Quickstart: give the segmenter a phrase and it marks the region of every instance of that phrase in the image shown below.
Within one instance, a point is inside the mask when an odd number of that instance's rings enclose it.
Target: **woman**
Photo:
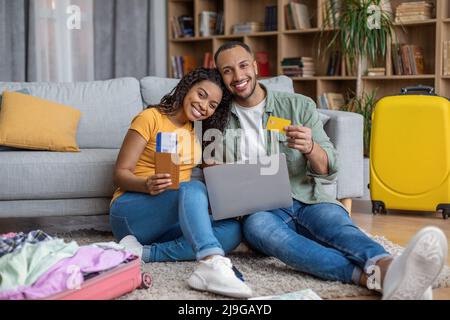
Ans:
[[[193,289],[209,291],[229,296],[246,298],[251,296],[251,289],[237,277],[229,259],[224,257],[225,253],[231,252],[241,242],[241,231],[239,222],[233,219],[214,222],[209,217],[207,191],[203,182],[190,180],[191,172],[194,166],[194,151],[190,147],[201,148],[201,143],[194,138],[193,121],[203,121],[204,127],[221,129],[225,126],[229,111],[229,96],[216,69],[198,68],[187,74],[169,94],[163,97],[159,105],[146,109],[133,119],[131,126],[125,138],[116,163],[114,175],[115,184],[119,187],[114,194],[110,210],[110,221],[114,235],[126,249],[141,257],[144,262],[154,262],[196,260],[200,263],[187,282]],[[188,130],[192,143],[185,143],[190,139],[177,140],[190,162],[180,164],[180,185],[178,190],[167,189],[171,186],[171,178],[169,174],[155,174],[155,166],[156,136],[158,132],[174,132],[181,129]]]

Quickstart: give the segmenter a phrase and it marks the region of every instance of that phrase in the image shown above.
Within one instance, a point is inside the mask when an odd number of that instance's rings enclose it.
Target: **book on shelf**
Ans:
[[[249,33],[260,32],[264,30],[264,26],[262,23],[256,22],[246,22],[244,23],[240,23],[233,25],[232,30],[234,35],[235,34],[242,34]]]
[[[414,63],[413,64],[414,74],[421,75],[425,74],[425,59],[423,49],[419,46],[415,45],[412,47],[413,59]]]
[[[171,56],[172,72],[172,76],[179,79],[181,78],[188,73],[196,68],[197,68],[197,59],[193,56],[185,55],[187,56]]]
[[[341,75],[341,69],[342,57],[341,52],[337,51],[336,51],[330,54],[326,75],[329,76],[336,76]]]
[[[315,76],[316,72],[315,63],[313,57],[289,57],[283,59],[281,63],[281,68],[284,75],[291,77],[311,77]]]
[[[276,295],[264,296],[257,297],[251,298],[248,299],[250,300],[322,300],[322,298],[315,292],[311,289],[305,289],[303,290]]]
[[[199,28],[200,32],[200,36],[206,37],[207,36],[211,36],[215,34],[217,20],[217,16],[218,16],[217,12],[209,11],[201,11],[199,15],[199,20],[200,26]]]
[[[385,76],[386,74],[386,68],[382,67],[372,67],[367,69],[367,76]]]
[[[210,52],[205,52],[204,56],[203,61],[202,67],[205,68],[215,68],[214,58],[212,53]]]
[[[311,19],[310,13],[307,5],[291,1],[286,6],[285,4],[284,9],[286,24],[286,28],[289,30],[296,30],[307,29],[312,28]]]
[[[217,35],[223,35],[224,33],[224,15],[223,11],[219,11],[217,15],[217,19],[215,28],[215,32],[213,32]]]
[[[401,53],[400,46],[395,44],[393,44],[392,47],[392,59],[394,70],[394,75],[402,75],[404,74],[403,65],[401,57]]]
[[[277,26],[277,5],[272,5],[270,6],[266,6],[265,9],[264,29],[264,31],[275,31],[278,29]]]
[[[333,110],[340,110],[346,103],[344,96],[342,93],[336,93],[330,92],[332,93],[326,93],[328,104],[328,109]]]
[[[180,38],[182,36],[179,24],[177,18],[178,17],[172,16],[170,20],[172,28],[172,37],[176,39],[176,38]]]
[[[443,75],[445,76],[449,76],[450,74],[450,41],[444,41],[443,46]]]
[[[288,4],[284,6],[285,25],[285,28],[288,30],[292,30],[296,29],[293,20],[293,16],[291,7]]]
[[[196,68],[197,66],[197,62],[195,57],[194,56],[186,55],[188,56],[183,56],[183,75],[185,75]]]
[[[434,18],[434,5],[432,2],[422,1],[416,1],[414,2],[404,2],[399,5],[396,9],[395,20],[398,23],[414,21],[422,21],[432,19]]]
[[[339,110],[344,106],[345,106],[346,102],[343,93],[326,92],[319,96],[318,102],[319,106],[320,109]]]
[[[425,58],[423,48],[419,46],[410,44],[400,44],[398,45],[393,45],[392,53],[392,57],[395,75],[420,75],[425,74]]]
[[[174,78],[179,78],[178,73],[177,65],[176,56],[171,56],[170,58],[172,70],[172,72],[171,76]]]
[[[171,18],[172,34],[174,38],[190,37],[194,37],[194,21],[193,17],[185,15],[183,15],[178,17],[174,16]]]
[[[258,75],[261,77],[268,77],[270,76],[270,72],[269,53],[266,51],[260,51],[255,53],[255,57],[258,67]]]

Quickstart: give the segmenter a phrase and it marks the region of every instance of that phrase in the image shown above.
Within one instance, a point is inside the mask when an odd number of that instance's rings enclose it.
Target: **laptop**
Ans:
[[[242,164],[236,163],[219,165],[208,167],[203,170],[212,214],[214,220],[219,220],[242,216],[254,213],[260,211],[264,211],[282,208],[291,207],[293,203],[285,154],[281,153],[276,155],[270,156],[265,158],[256,164]]]

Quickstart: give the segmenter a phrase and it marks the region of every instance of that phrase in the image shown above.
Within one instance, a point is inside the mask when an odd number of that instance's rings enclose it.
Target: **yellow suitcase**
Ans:
[[[370,191],[372,202],[372,210],[374,214],[385,213],[387,209],[422,211],[441,211],[445,220],[450,214],[450,104],[448,100],[434,94],[434,88],[420,86],[402,89],[402,95],[385,97],[378,102],[372,115],[372,120],[370,154]]]

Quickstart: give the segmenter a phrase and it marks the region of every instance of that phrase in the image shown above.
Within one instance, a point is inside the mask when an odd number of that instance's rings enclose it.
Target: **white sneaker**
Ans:
[[[252,296],[252,291],[244,282],[237,277],[232,269],[232,265],[230,259],[219,255],[214,255],[213,257],[207,260],[201,260],[198,267],[187,281],[189,286],[197,290],[206,291],[237,298],[248,298]]]
[[[387,271],[384,281],[383,300],[415,300],[428,299],[432,298],[431,286],[440,273],[446,262],[448,249],[446,236],[441,230],[435,227],[426,227],[417,233],[400,256],[395,258]]]
[[[419,300],[433,300],[433,293],[431,285],[430,287],[428,287],[424,294],[422,296]]]
[[[126,248],[125,249],[125,250],[140,258],[142,257],[143,249],[143,247],[139,242],[135,236],[131,235],[127,235],[121,240],[120,240],[119,244]]]

